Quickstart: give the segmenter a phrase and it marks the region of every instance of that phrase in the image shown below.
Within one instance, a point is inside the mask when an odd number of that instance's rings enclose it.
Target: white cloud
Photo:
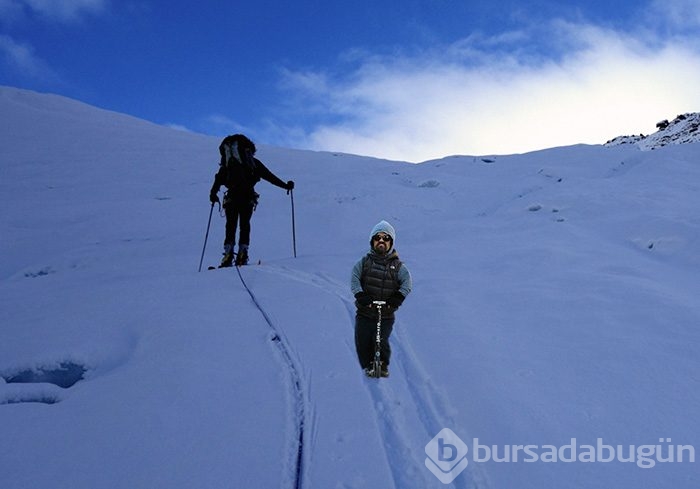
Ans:
[[[172,129],[183,132],[192,132],[189,128],[181,124],[175,123],[165,123],[164,126],[169,128]]]
[[[17,0],[0,0],[0,23],[8,23],[16,20],[21,17],[22,13],[22,7],[21,3]]]
[[[224,136],[230,134],[239,132],[244,133],[249,133],[250,131],[246,127],[229,117],[219,114],[212,114],[203,119],[202,125],[202,131],[207,134]]]
[[[86,14],[99,14],[104,12],[107,8],[109,0],[0,0],[0,14],[7,15],[8,20],[15,20],[22,17],[25,10],[29,11],[39,16],[52,21],[67,22],[72,22],[80,19]]]
[[[683,29],[700,27],[700,0],[653,0],[649,9],[652,22],[661,23],[673,28],[679,28]]]
[[[2,56],[4,63],[22,75],[32,78],[51,79],[56,79],[57,75],[53,71],[46,62],[36,55],[32,46],[18,42],[9,36],[0,33],[0,55]]]
[[[98,14],[106,10],[107,4],[107,0],[24,0],[34,11],[45,17],[62,21],[71,21],[79,19],[84,14]]]
[[[48,21],[55,22],[69,23],[81,20],[85,14],[97,15],[106,11],[109,0],[0,0],[0,26],[28,20],[31,13]],[[26,77],[48,81],[58,81],[60,77],[53,70],[46,61],[36,54],[34,47],[27,43],[15,39],[9,35],[0,32],[0,66],[7,67]]]
[[[582,143],[598,144],[618,135],[653,131],[656,121],[700,108],[700,54],[688,40],[651,38],[648,31],[644,36],[618,32],[589,25],[554,21],[543,29],[500,34],[494,37],[473,36],[439,51],[432,51],[421,56],[394,58],[368,57],[353,70],[341,76],[318,73],[288,73],[287,85],[300,100],[297,111],[312,105],[317,113],[325,111],[336,121],[321,123],[307,133],[306,145],[311,148],[357,153],[411,161],[419,161],[455,154],[517,153],[555,146]]]

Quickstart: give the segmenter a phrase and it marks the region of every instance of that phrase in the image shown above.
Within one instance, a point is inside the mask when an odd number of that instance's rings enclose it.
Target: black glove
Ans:
[[[363,291],[361,291],[357,293],[356,292],[355,297],[356,301],[358,305],[364,307],[368,307],[372,304],[372,300],[371,296]]]
[[[399,292],[395,292],[392,296],[387,299],[387,304],[391,307],[395,309],[398,309],[402,304],[405,299],[405,297]]]
[[[294,181],[291,181],[291,180],[287,182],[286,187],[287,190],[293,190],[295,186]]]
[[[216,191],[213,188],[210,192],[210,201],[212,204],[220,202]]]

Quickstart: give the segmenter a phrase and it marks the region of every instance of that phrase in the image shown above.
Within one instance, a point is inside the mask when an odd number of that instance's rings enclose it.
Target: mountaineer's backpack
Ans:
[[[241,165],[251,173],[255,173],[256,164],[254,156],[256,149],[254,143],[243,135],[238,134],[231,136],[227,136],[222,142],[219,148],[221,156],[221,160],[220,165],[225,167],[230,170],[233,165]]]

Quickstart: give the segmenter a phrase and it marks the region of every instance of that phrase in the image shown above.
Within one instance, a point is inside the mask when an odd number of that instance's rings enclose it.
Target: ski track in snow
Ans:
[[[290,380],[290,389],[295,402],[292,408],[294,420],[294,426],[293,447],[290,454],[289,469],[294,489],[302,489],[304,485],[305,462],[307,455],[307,439],[312,425],[307,419],[312,411],[310,402],[307,396],[307,383],[303,375],[295,352],[280,327],[276,326],[260,304],[255,295],[245,281],[239,267],[235,267],[241,282],[272,331],[271,341],[275,344],[285,366],[288,371]]]
[[[445,395],[435,386],[417,358],[407,338],[395,327],[392,336],[392,376],[388,379],[364,379],[371,399],[386,459],[396,488],[444,487],[424,466],[425,454],[423,448],[439,431],[446,427],[454,427],[455,423],[450,414],[454,409]],[[329,292],[342,302],[348,314],[348,327],[351,333],[354,327],[355,308],[354,303],[349,297],[347,284],[341,283],[321,272],[310,274],[289,268],[269,265],[268,270]],[[489,489],[491,485],[486,474],[479,465],[472,462],[450,485],[456,489]],[[410,439],[402,426],[422,426],[425,437],[421,439]]]

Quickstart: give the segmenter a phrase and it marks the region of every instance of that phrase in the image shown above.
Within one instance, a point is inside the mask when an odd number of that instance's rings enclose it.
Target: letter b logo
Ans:
[[[455,445],[450,443],[446,443],[445,439],[441,438],[438,438],[438,460],[441,462],[452,462],[456,459],[457,455],[457,449]]]
[[[425,447],[426,456],[425,465],[443,484],[449,484],[467,467],[468,463],[466,456],[468,452],[468,448],[460,438],[453,432],[449,429],[445,428],[438,433]]]

